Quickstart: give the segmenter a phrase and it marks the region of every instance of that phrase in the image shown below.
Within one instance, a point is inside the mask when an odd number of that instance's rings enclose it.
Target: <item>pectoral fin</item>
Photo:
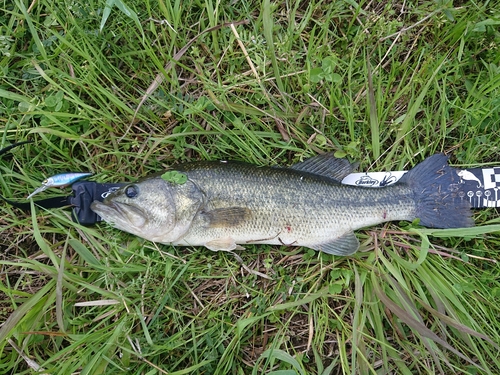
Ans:
[[[218,208],[208,211],[202,213],[206,218],[208,222],[208,226],[212,228],[217,227],[219,228],[224,227],[233,227],[243,223],[246,219],[250,216],[251,212],[248,208],[244,207],[229,207],[225,208]]]
[[[241,250],[245,249],[241,246],[236,244],[233,238],[229,237],[224,237],[226,238],[219,238],[205,243],[205,247],[213,251],[225,251]]]
[[[331,242],[327,243],[309,246],[315,250],[322,251],[329,254],[335,255],[346,256],[351,255],[355,253],[359,247],[359,242],[353,231],[351,231],[338,238]]]

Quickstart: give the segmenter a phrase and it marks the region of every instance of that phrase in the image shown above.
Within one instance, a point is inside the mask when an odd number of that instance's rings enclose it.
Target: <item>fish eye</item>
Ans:
[[[138,194],[138,188],[134,185],[128,185],[124,190],[125,195],[129,198],[135,198]]]

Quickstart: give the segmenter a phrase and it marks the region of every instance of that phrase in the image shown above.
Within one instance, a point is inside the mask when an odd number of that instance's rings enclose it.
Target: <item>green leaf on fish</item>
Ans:
[[[187,182],[187,176],[184,174],[180,172],[173,170],[172,171],[168,171],[161,175],[161,178],[166,181],[174,184],[181,185]]]

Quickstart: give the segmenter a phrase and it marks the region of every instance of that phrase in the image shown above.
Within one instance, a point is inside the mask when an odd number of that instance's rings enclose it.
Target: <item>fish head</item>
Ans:
[[[155,242],[168,243],[175,241],[185,233],[189,227],[192,217],[197,211],[200,201],[193,192],[194,186],[189,182],[184,186],[172,184],[157,177],[146,179],[140,182],[127,185],[112,193],[102,201],[94,201],[91,205],[91,209],[107,222],[116,228]],[[191,217],[186,217],[186,212],[192,213]]]

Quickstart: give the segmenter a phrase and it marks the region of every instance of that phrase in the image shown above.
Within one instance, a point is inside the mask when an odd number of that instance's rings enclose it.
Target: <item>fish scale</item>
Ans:
[[[419,217],[421,225],[440,228],[473,226],[468,202],[459,197],[457,171],[447,165],[447,157],[439,154],[430,157],[410,171],[397,184],[377,189],[343,185],[338,182],[352,171],[352,165],[345,160],[326,154],[312,158],[288,168],[262,167],[240,162],[197,162],[177,165],[175,170],[188,177],[185,183],[177,184],[156,176],[125,187],[112,194],[102,202],[94,202],[91,207],[102,218],[118,228],[156,242],[187,246],[204,246],[212,250],[228,250],[241,249],[241,245],[262,243],[276,245],[303,246],[333,254],[346,255],[354,253],[360,247],[353,230],[395,220],[413,220]]]
[[[414,204],[410,189],[401,187],[372,190],[355,187],[347,187],[327,178],[292,169],[258,168],[248,164],[232,162],[224,163],[191,164],[177,169],[182,172],[186,172],[190,179],[200,186],[207,199],[207,210],[233,207],[242,205],[251,211],[251,217],[236,226],[211,228],[199,214],[195,220],[191,229],[182,240],[173,244],[203,244],[205,238],[222,238],[231,237],[238,243],[294,244],[314,247],[318,244],[327,243],[332,237],[339,237],[348,231],[390,220],[408,220],[413,218]],[[380,205],[373,204],[381,201]]]

